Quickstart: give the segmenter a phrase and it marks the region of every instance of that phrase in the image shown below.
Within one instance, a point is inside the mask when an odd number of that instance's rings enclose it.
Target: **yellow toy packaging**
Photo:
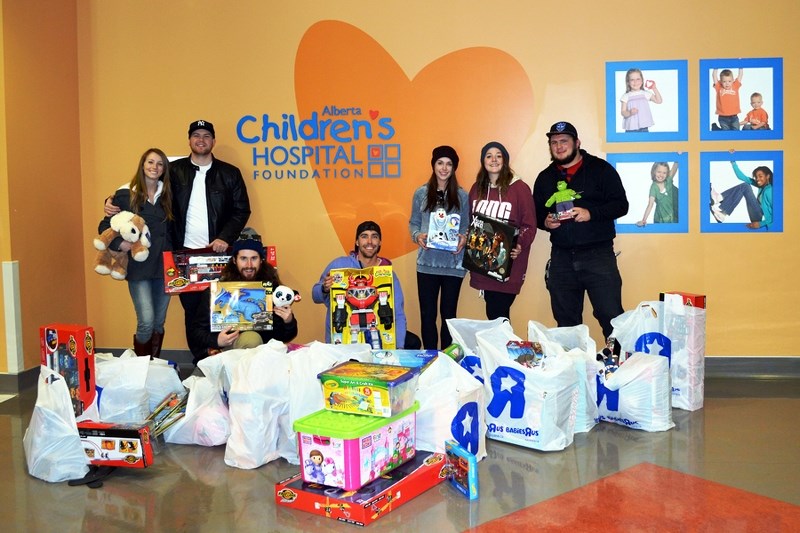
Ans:
[[[333,344],[345,344],[366,343],[371,345],[373,349],[396,349],[396,340],[392,265],[383,265],[361,269],[333,269],[330,273],[334,280],[330,290],[331,328],[331,336]]]

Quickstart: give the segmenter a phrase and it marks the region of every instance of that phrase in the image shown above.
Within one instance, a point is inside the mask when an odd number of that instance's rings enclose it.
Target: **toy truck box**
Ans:
[[[87,464],[133,468],[145,468],[153,464],[153,448],[150,423],[130,424],[119,424],[88,421],[82,421],[77,424],[78,430],[87,458]]]
[[[94,332],[92,327],[56,323],[40,327],[40,344],[41,364],[48,367],[62,376],[67,384],[76,417],[80,415],[91,405],[95,397],[95,369]]]
[[[223,269],[230,259],[230,253],[217,253],[208,248],[202,249],[187,249],[176,251],[163,251],[163,267],[165,287],[165,292],[169,294],[176,294],[184,292],[195,292],[202,291],[209,287],[210,282],[218,280]],[[266,262],[277,268],[276,250],[275,246],[264,246]]]

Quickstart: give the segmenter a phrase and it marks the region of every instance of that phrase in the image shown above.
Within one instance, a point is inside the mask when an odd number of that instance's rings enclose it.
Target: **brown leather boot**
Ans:
[[[161,349],[165,332],[154,332],[151,339],[152,347],[152,351],[151,356],[154,358],[160,358]]]
[[[133,341],[134,347],[134,351],[137,356],[145,356],[150,357],[153,350],[152,347],[153,341],[152,337],[145,342],[139,342],[134,334]]]

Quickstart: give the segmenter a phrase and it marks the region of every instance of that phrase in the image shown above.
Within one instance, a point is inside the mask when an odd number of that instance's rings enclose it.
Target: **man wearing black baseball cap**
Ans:
[[[547,135],[552,163],[538,175],[533,188],[533,197],[536,209],[538,227],[549,232],[552,248],[545,274],[546,285],[550,294],[552,312],[559,327],[575,326],[582,323],[584,296],[588,294],[595,315],[602,328],[604,336],[608,338],[612,331],[611,320],[623,312],[621,297],[622,282],[613,247],[615,232],[614,220],[628,213],[628,201],[620,177],[615,168],[606,161],[582,150],[577,130],[571,123],[562,121],[552,125]],[[571,211],[572,219],[559,219],[554,206],[548,207],[546,203],[552,194],[556,192],[561,181],[580,194]]]
[[[357,227],[355,234],[354,250],[348,255],[337,258],[330,262],[323,271],[318,282],[312,287],[312,298],[315,303],[324,304],[327,310],[325,317],[325,343],[331,343],[330,304],[330,291],[333,281],[330,271],[337,269],[359,269],[384,265],[392,265],[391,260],[378,256],[381,246],[382,234],[380,226],[374,221],[368,220],[360,223]],[[406,330],[407,321],[404,309],[404,298],[402,288],[395,272],[393,271],[393,287],[396,348],[421,349],[421,341],[418,336]]]

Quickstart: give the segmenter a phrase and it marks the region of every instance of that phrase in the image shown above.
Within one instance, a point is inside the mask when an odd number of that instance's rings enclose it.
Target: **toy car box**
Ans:
[[[210,287],[210,331],[223,331],[231,329],[240,330],[273,330],[273,301],[272,297],[273,287],[271,282],[228,282],[212,281]]]
[[[351,361],[347,361],[318,374],[322,386],[326,409],[353,414],[369,415],[381,417],[392,417],[408,409],[413,404],[420,370],[418,368]]]
[[[373,349],[393,349],[397,346],[394,301],[394,279],[391,265],[381,265],[362,269],[332,269],[329,275],[333,278],[329,296],[331,343],[336,344],[349,344],[362,343],[370,344]]]
[[[75,415],[79,416],[90,406],[95,397],[95,369],[94,332],[92,327],[76,325],[60,324],[50,324],[40,327],[40,338],[41,364],[48,367],[63,376],[69,389]]]
[[[355,490],[406,462],[416,454],[416,412],[419,404],[415,402],[409,409],[390,418],[369,417],[321,410],[294,421],[293,428],[298,434],[298,443],[302,479],[307,482],[342,488],[346,490]]]
[[[88,464],[134,468],[144,468],[153,464],[153,448],[150,423],[130,424],[119,424],[88,421],[77,422],[78,431],[87,457]]]
[[[439,352],[436,350],[420,350],[396,349],[394,350],[372,350],[373,362],[378,364],[400,366],[418,368],[423,371],[435,360]]]
[[[510,277],[512,260],[509,254],[515,245],[518,232],[517,228],[507,223],[479,214],[473,214],[466,238],[466,245],[462,264],[464,268],[472,272],[484,275],[499,281],[505,281]]]
[[[682,292],[678,291],[666,291],[660,293],[659,301],[665,301],[665,294],[676,294],[681,296],[684,305],[694,307],[706,309],[706,295]]]
[[[446,464],[442,453],[420,453],[396,469],[380,477],[356,491],[346,491],[342,489],[335,489],[315,483],[304,483],[300,473],[275,485],[275,498],[276,504],[285,508],[301,510],[334,519],[364,527],[445,480],[444,468]]]
[[[448,482],[458,491],[469,499],[472,500],[478,499],[478,470],[477,457],[453,440],[447,440],[445,444],[446,459],[448,464]]]
[[[163,267],[165,287],[165,293],[172,294],[202,291],[209,287],[210,281],[218,280],[223,269],[232,256],[228,253],[217,253],[208,248],[204,249],[186,249],[178,251],[169,251],[163,252]],[[266,261],[277,268],[276,250],[275,246],[264,246]]]

